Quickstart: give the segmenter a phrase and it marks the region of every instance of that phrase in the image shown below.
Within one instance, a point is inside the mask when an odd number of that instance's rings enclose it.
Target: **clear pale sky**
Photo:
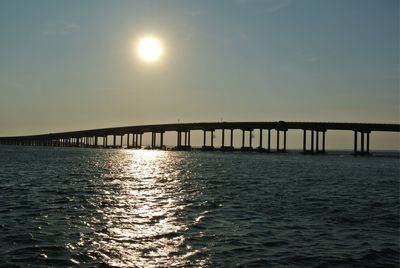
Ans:
[[[201,1],[123,1],[1,0],[0,5],[0,136],[29,134],[143,124],[186,122],[227,121],[322,121],[400,123],[399,98],[399,0],[261,0]],[[135,46],[139,37],[152,33],[162,41],[165,51],[160,62],[150,64],[140,61],[135,54]]]

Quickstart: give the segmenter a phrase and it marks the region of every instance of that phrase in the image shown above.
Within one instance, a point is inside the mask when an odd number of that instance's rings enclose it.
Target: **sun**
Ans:
[[[140,58],[144,61],[149,62],[154,62],[158,61],[161,57],[163,53],[163,48],[160,41],[156,38],[151,36],[147,36],[140,39],[137,45],[137,53]]]

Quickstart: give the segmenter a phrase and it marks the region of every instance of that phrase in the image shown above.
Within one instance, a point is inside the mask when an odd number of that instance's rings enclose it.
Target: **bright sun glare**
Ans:
[[[137,52],[140,58],[145,61],[150,62],[154,62],[159,60],[162,55],[163,51],[163,49],[160,41],[156,38],[149,36],[140,39],[138,44],[137,47]]]

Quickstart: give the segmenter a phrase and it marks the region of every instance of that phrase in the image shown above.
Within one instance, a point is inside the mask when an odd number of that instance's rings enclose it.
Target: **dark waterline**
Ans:
[[[400,241],[400,200],[400,165],[398,152],[381,152],[369,157],[353,157],[347,152],[333,152],[326,155],[304,155],[297,153],[280,154],[180,152],[29,147],[0,146],[0,266],[30,267],[67,266],[166,267],[170,266],[191,267],[229,267],[234,266],[253,267],[284,266],[308,267],[312,266],[331,267],[399,267]]]

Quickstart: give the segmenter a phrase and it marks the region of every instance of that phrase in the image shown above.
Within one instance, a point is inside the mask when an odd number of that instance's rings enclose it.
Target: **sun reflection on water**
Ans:
[[[187,266],[188,262],[186,257],[192,254],[190,246],[185,245],[184,231],[188,228],[178,217],[185,205],[182,201],[182,193],[180,177],[176,168],[178,158],[171,158],[169,152],[144,150],[122,151],[109,158],[109,174],[103,174],[102,181],[103,185],[98,193],[91,202],[97,209],[98,214],[91,220],[92,224],[100,221],[102,225],[95,233],[91,243],[91,249],[88,255],[101,260],[108,265],[122,267],[154,267]],[[195,266],[201,266],[200,262]]]

